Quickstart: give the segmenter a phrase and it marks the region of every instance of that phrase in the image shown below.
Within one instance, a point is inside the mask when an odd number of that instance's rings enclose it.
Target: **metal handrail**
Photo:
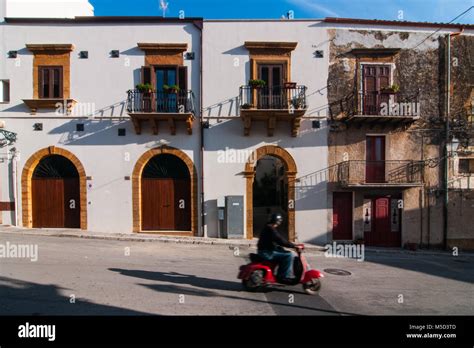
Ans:
[[[275,109],[279,110],[286,109],[307,109],[306,93],[307,87],[300,85],[293,87],[282,86],[262,87],[255,87],[247,85],[240,87],[239,91],[240,109]]]
[[[190,90],[179,90],[174,93],[162,91],[145,92],[134,89],[127,91],[127,111],[131,113],[194,113],[195,109],[194,100],[194,93]]]
[[[383,183],[387,184],[421,184],[423,181],[424,165],[424,161],[403,160],[369,161],[363,160],[351,160],[338,163],[337,177],[339,182],[344,185],[351,184]]]

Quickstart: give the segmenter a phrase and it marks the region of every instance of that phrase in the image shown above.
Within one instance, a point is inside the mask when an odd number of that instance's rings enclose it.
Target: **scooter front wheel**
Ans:
[[[310,295],[317,295],[321,288],[321,283],[320,279],[312,279],[312,280],[303,284],[303,288],[305,292],[306,293]]]

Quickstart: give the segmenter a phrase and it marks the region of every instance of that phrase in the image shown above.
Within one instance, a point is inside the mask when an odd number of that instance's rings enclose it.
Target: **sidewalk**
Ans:
[[[65,237],[110,240],[125,241],[148,242],[178,243],[208,245],[214,245],[241,246],[256,249],[257,239],[247,240],[249,239],[233,239],[211,238],[196,237],[170,236],[142,233],[131,233],[127,234],[115,233],[105,233],[95,232],[73,229],[33,229],[11,226],[0,225],[0,235],[11,233],[27,235],[58,237]],[[398,248],[365,247],[365,253],[382,254],[394,254],[425,255],[447,256],[452,257],[452,251],[418,249],[414,251]],[[323,253],[326,249],[324,246],[305,244],[305,248],[309,251]],[[474,253],[470,252],[459,252],[459,257],[474,257]]]

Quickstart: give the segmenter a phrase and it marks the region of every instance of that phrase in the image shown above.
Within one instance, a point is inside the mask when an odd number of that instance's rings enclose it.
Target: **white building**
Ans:
[[[226,232],[218,229],[217,201],[229,196],[240,196],[244,205],[236,236],[253,238],[253,228],[258,230],[272,211],[287,215],[286,231],[291,239],[316,242],[325,240],[327,217],[324,180],[317,175],[327,162],[325,120],[327,57],[315,58],[314,49],[327,50],[326,33],[319,21],[211,21],[203,23],[200,19],[173,19],[82,17],[74,19],[32,19],[8,18],[1,28],[2,44],[1,84],[9,93],[9,100],[0,105],[5,129],[18,135],[16,142],[2,148],[1,201],[5,202],[2,214],[3,223],[31,227],[75,227],[93,231],[122,233],[145,232],[216,237]],[[266,155],[278,158],[279,175],[268,207],[254,206],[253,187],[254,163],[250,161]],[[127,100],[127,92],[138,84],[151,82],[156,91],[152,94],[132,92]],[[268,83],[264,89],[239,88],[248,84],[249,79],[263,79]],[[163,93],[163,84],[180,86],[179,94]],[[201,52],[201,37],[203,29],[207,33],[202,40],[204,57]],[[252,99],[257,105],[242,110]],[[237,159],[225,155],[236,150]],[[156,154],[155,162],[148,160]]]
[[[1,2],[5,12],[5,17],[12,18],[73,18],[77,16],[94,16],[94,9],[88,0],[2,0]]]

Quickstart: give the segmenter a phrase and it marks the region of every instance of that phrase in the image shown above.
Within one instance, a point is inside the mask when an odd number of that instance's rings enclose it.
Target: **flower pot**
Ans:
[[[396,94],[399,92],[392,89],[383,89],[385,90],[381,90],[380,93],[383,94],[387,94],[391,95]]]

